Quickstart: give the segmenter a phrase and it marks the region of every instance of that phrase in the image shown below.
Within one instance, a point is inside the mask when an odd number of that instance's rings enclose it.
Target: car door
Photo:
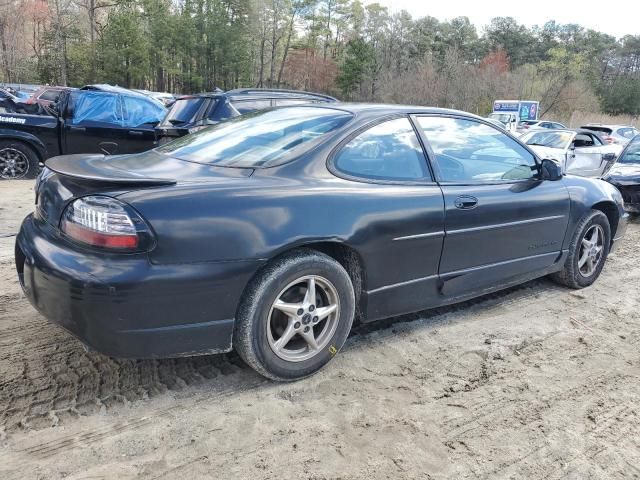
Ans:
[[[612,153],[607,150],[607,146],[602,143],[597,136],[590,133],[582,132],[578,132],[575,137],[571,145],[567,156],[566,173],[589,177],[596,177],[601,175],[607,163],[606,155]]]
[[[561,181],[544,181],[540,179],[539,167],[535,156],[516,140],[480,120],[453,116],[425,115],[414,118],[426,143],[438,181],[443,191],[445,206],[445,236],[439,270],[442,296],[449,301],[540,275],[558,261],[569,215],[569,194]]]
[[[443,200],[441,190],[433,178],[416,132],[407,115],[399,118],[387,119],[366,127],[345,142],[332,159],[329,170],[345,181],[349,194],[351,209],[344,210],[344,215],[359,214],[353,239],[357,245],[367,271],[366,318],[372,320],[431,307],[439,303],[438,282],[438,269],[444,234],[444,221]]]
[[[127,153],[122,151],[121,145],[126,139],[125,131],[122,127],[123,115],[120,95],[109,92],[81,90],[71,92],[65,113],[62,143],[64,153],[68,154],[81,153],[101,153],[106,154]]]

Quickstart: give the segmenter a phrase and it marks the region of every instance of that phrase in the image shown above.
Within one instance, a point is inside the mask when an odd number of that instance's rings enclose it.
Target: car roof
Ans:
[[[620,128],[637,128],[632,125],[610,124],[593,123],[589,123],[584,125],[580,128],[588,129],[590,127],[599,127],[615,129]]]
[[[457,110],[444,108],[407,105],[386,104],[337,102],[335,103],[315,104],[311,105],[301,106],[299,107],[337,109],[363,116],[364,115],[379,116],[397,114],[426,114],[449,115],[462,116],[487,121],[486,119],[471,113]]]
[[[220,98],[231,97],[237,99],[248,99],[276,98],[283,97],[281,98],[322,99],[328,102],[336,102],[337,100],[333,97],[318,93],[297,90],[275,89],[244,88],[225,91],[217,91],[183,95],[179,96],[178,99],[201,98]]]

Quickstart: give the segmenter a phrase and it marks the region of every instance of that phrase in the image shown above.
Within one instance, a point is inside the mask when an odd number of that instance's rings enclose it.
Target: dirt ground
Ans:
[[[200,479],[443,479],[482,478],[535,479],[640,479],[640,223],[631,224],[624,241],[610,258],[600,280],[587,290],[569,291],[544,279],[460,305],[356,328],[344,349],[326,369],[312,378],[292,384],[277,384],[263,380],[233,355],[162,361],[120,361],[84,351],[79,342],[38,315],[21,294],[12,262],[14,236],[22,217],[33,208],[32,181],[0,181],[0,479]]]

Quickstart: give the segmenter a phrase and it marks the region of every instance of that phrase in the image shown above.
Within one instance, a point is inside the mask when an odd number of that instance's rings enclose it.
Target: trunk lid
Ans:
[[[115,197],[131,191],[143,188],[165,187],[180,183],[221,183],[249,177],[253,173],[252,169],[218,167],[181,160],[153,151],[138,154],[113,156],[80,154],[55,157],[46,161],[46,167],[36,185],[36,215],[57,227],[60,218],[64,209],[69,202],[79,197],[92,194],[103,194]]]

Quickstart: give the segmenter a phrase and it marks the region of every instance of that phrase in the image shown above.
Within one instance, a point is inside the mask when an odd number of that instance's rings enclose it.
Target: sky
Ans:
[[[513,0],[509,1],[483,0],[374,0],[376,2],[388,7],[392,13],[405,9],[415,18],[429,15],[441,20],[448,20],[460,16],[467,16],[479,31],[495,16],[512,16],[519,22],[528,26],[542,25],[551,19],[562,24],[574,23],[612,35],[617,38],[627,35],[640,35],[640,2],[636,0],[618,0],[614,2],[606,2],[595,0],[578,2],[574,0]],[[364,3],[375,3],[373,0],[364,0]]]

